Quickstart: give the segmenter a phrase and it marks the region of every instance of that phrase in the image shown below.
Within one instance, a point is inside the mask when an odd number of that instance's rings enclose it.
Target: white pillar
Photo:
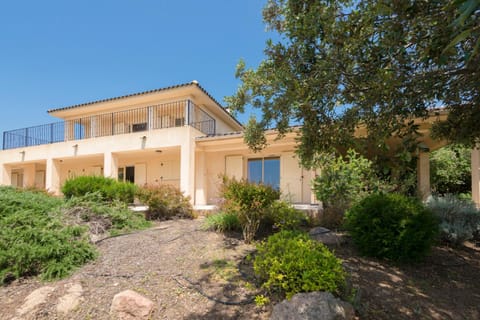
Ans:
[[[195,186],[194,182],[195,178],[195,144],[194,139],[191,133],[192,130],[191,127],[187,127],[186,130],[189,134],[186,134],[185,142],[181,145],[180,164],[180,188],[184,193],[186,195],[191,197],[191,203],[195,205]]]
[[[24,182],[24,187],[31,187],[35,186],[35,172],[36,174],[35,168],[36,170],[35,164],[31,163],[33,164],[28,164],[23,166]]]
[[[205,151],[198,151],[196,157],[197,155],[197,160],[195,170],[196,175],[195,180],[195,205],[207,205],[207,179],[206,174],[205,155]]]
[[[426,200],[431,193],[430,182],[430,163],[429,152],[419,152],[417,163],[417,186],[419,195],[422,200]]]
[[[53,193],[57,195],[60,194],[60,166],[57,160],[51,159],[53,158],[48,158],[46,162],[46,183],[45,181],[46,190]]]
[[[480,207],[480,149],[478,144],[476,147],[471,150],[471,180],[472,186],[471,184],[472,199],[477,206],[478,207]]]
[[[11,184],[11,169],[10,167],[6,165],[2,165],[0,185],[5,185],[10,186]]]
[[[118,177],[118,157],[110,152],[105,152],[104,155],[104,168],[103,173],[104,171],[104,177],[109,177],[115,179],[119,178]]]

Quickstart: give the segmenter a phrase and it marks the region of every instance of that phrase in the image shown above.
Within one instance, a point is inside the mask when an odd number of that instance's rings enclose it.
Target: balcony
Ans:
[[[95,115],[26,128],[12,130],[3,132],[3,150],[69,141],[88,139],[98,137],[108,136],[166,128],[178,127],[187,125],[193,127],[207,135],[215,134],[215,119],[199,107],[189,100],[179,101],[123,111]]]

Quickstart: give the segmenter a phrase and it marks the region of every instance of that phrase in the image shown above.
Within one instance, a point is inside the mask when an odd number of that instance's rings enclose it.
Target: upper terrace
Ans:
[[[188,99],[114,112],[97,114],[31,127],[12,130],[3,133],[3,150],[69,141],[87,139],[98,137],[125,134],[136,132],[183,126],[187,125],[193,127],[207,135],[212,135],[216,133],[216,126],[215,119],[203,109],[196,105]]]

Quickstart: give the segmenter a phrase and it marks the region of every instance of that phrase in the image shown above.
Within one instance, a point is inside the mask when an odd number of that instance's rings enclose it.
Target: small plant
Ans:
[[[273,227],[282,230],[295,230],[299,229],[301,225],[307,222],[307,218],[303,212],[296,209],[288,203],[284,201],[276,201],[271,205],[267,220],[268,219],[272,223]]]
[[[269,291],[277,291],[286,295],[290,299],[294,294],[301,292],[322,291],[328,291],[334,293],[338,293],[345,283],[345,273],[341,265],[341,261],[337,258],[322,244],[310,239],[307,234],[296,231],[282,231],[269,237],[267,241],[262,243],[257,246],[258,251],[254,261],[254,269],[255,273],[263,283],[262,287]]]
[[[397,194],[374,194],[366,197],[348,211],[346,215],[346,227],[359,250],[364,255],[400,261],[412,261],[419,260],[426,256],[435,240],[438,230],[438,223],[431,211],[416,199]]]
[[[141,202],[149,207],[147,214],[147,219],[153,220],[166,219],[170,219],[174,217],[189,218],[193,218],[193,209],[190,203],[190,198],[185,196],[177,187],[170,185],[148,186],[140,187],[136,195]]]
[[[263,295],[256,295],[255,298],[255,303],[257,307],[262,307],[269,304],[270,303],[270,299],[267,297]]]
[[[233,179],[224,178],[222,189],[222,194],[225,201],[223,205],[223,211],[237,214],[242,230],[244,239],[246,243],[250,243],[254,238],[258,230],[261,221],[268,213],[273,202],[279,198],[279,192],[267,185],[251,183],[245,180],[238,181]]]
[[[204,230],[210,230],[220,232],[234,231],[241,230],[240,223],[238,217],[235,213],[230,213],[220,212],[218,213],[212,214],[206,217],[202,226]]]
[[[472,239],[475,233],[480,232],[480,213],[476,208],[475,204],[470,200],[462,200],[453,195],[448,194],[442,197],[438,196],[430,197],[427,202],[428,207],[440,221],[440,236],[443,241],[446,241],[455,245],[461,245],[464,241]]]
[[[133,202],[137,186],[129,182],[119,182],[114,179],[101,176],[81,176],[73,178],[67,180],[62,187],[62,192],[67,199],[74,197],[79,197],[84,196],[89,193],[99,192],[104,200],[109,201],[118,200],[128,204]]]

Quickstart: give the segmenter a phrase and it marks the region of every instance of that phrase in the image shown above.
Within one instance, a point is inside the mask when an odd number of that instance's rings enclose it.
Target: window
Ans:
[[[147,123],[137,123],[132,125],[132,132],[146,131],[147,129]]]
[[[273,158],[248,159],[248,179],[250,182],[267,184],[272,186],[274,189],[279,190],[280,186],[280,158],[277,157]]]

